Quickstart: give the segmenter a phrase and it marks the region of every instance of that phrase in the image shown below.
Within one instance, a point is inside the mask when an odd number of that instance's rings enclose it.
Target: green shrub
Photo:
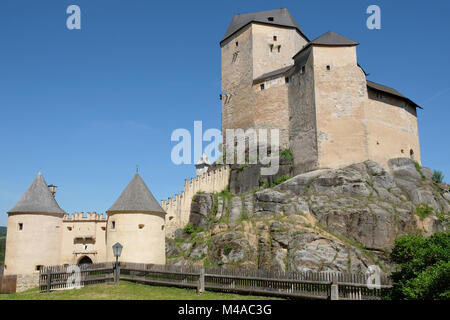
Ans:
[[[233,248],[231,244],[227,244],[224,248],[223,251],[224,255],[227,255],[225,256],[229,255]]]
[[[183,230],[184,230],[185,233],[190,234],[194,233],[195,231],[195,230],[194,226],[190,223],[186,225]]]
[[[392,299],[407,299],[420,300],[441,299],[450,300],[450,233],[439,232],[427,238],[420,236],[408,235],[396,239],[390,258],[398,267],[397,271],[392,273],[393,287],[386,297]]]
[[[281,158],[290,159],[288,160],[293,160],[293,156],[291,151],[288,147],[288,149],[285,149],[281,151],[280,156]]]
[[[433,208],[426,204],[421,204],[416,207],[416,213],[422,220],[433,213]]]
[[[442,172],[443,171],[435,170],[433,172],[433,178],[432,178],[434,182],[439,183],[443,182],[444,176]]]
[[[275,186],[280,184],[288,180],[289,178],[290,180],[290,177],[285,175],[284,175],[280,177],[273,182],[272,186]]]

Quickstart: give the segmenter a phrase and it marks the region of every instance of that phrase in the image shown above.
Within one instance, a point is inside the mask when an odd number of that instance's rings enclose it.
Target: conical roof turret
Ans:
[[[54,197],[50,191],[47,184],[44,179],[41,173],[39,172],[35,179],[13,208],[7,212],[10,213],[42,213],[63,214],[67,213],[61,209]]]
[[[107,212],[108,214],[113,213],[166,213],[162,208],[138,173],[137,172],[115,203],[111,206]]]

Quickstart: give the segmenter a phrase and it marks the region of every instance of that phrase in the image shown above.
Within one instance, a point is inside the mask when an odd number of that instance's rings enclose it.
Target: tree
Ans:
[[[390,255],[392,261],[398,265],[398,270],[392,274],[393,288],[389,294],[388,298],[393,299],[408,299],[425,300],[438,299],[450,300],[450,233],[439,232],[428,238],[420,236],[409,235],[396,239],[393,250]]]

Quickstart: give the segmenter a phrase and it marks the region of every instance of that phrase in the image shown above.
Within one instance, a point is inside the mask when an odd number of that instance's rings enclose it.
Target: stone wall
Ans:
[[[313,47],[314,63],[315,101],[317,129],[317,139],[319,164],[321,168],[337,168],[364,161],[369,159],[367,144],[367,129],[364,121],[365,117],[364,107],[367,102],[367,86],[364,73],[357,63],[356,46],[336,47],[322,47],[317,46]]]
[[[314,58],[312,54],[312,48],[305,50],[295,58],[295,67],[290,77],[289,90],[289,114],[290,118],[289,125],[289,134],[290,146],[294,159],[294,174],[298,174],[304,172],[316,169],[318,164],[317,138],[315,100],[314,71]]]
[[[39,272],[33,272],[35,273],[27,274],[19,274],[17,275],[17,279],[16,292],[21,292],[38,287],[39,285]]]
[[[421,164],[421,158],[417,118],[417,114],[415,108],[406,102],[394,97],[381,94],[381,96],[372,90],[368,90],[368,101],[365,107],[365,124],[367,128],[368,136],[367,146],[368,145],[369,158],[379,163],[386,168],[388,159],[392,157],[410,157]]]
[[[165,200],[161,201],[161,207],[167,212],[166,217],[166,237],[172,237],[176,229],[185,227],[184,226],[188,223],[190,214],[192,199],[197,192],[206,192],[211,193],[220,192],[228,186],[230,174],[230,168],[227,166],[222,166],[217,169],[208,171],[197,177],[190,179],[186,179],[183,191],[179,194],[177,194],[166,201]]]
[[[289,119],[287,91],[284,80],[284,76],[266,81],[267,88],[271,87],[268,91],[259,91],[260,83],[254,86],[253,80],[264,74],[293,64],[292,56],[306,44],[306,40],[295,29],[276,26],[270,26],[254,23],[248,26],[223,43],[221,48],[222,64],[222,90],[227,93],[222,96],[222,129],[224,138],[226,142],[226,129],[235,129],[262,128],[267,129],[276,128],[280,129],[280,145],[284,148],[288,147],[288,135]]]
[[[65,215],[63,220],[62,241],[60,264],[77,264],[81,258],[86,256],[90,258],[93,263],[97,263],[106,261],[106,226],[107,222],[106,217],[95,212],[89,212],[85,214],[82,212],[80,213],[73,213],[70,218],[69,215]]]

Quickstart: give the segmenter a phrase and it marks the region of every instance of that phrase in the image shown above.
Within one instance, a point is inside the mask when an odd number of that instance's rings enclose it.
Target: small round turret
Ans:
[[[154,197],[138,173],[136,174],[115,203],[107,212],[107,226],[106,243],[107,261],[114,261],[112,246],[118,242],[123,245],[123,249],[120,259],[122,261],[138,263],[146,263],[165,264],[165,212]]]
[[[6,245],[5,266],[5,274],[29,274],[39,270],[41,266],[59,264],[60,249],[62,234],[62,223],[65,212],[60,208],[41,173],[39,173],[27,190],[12,209],[8,211],[8,221]]]

